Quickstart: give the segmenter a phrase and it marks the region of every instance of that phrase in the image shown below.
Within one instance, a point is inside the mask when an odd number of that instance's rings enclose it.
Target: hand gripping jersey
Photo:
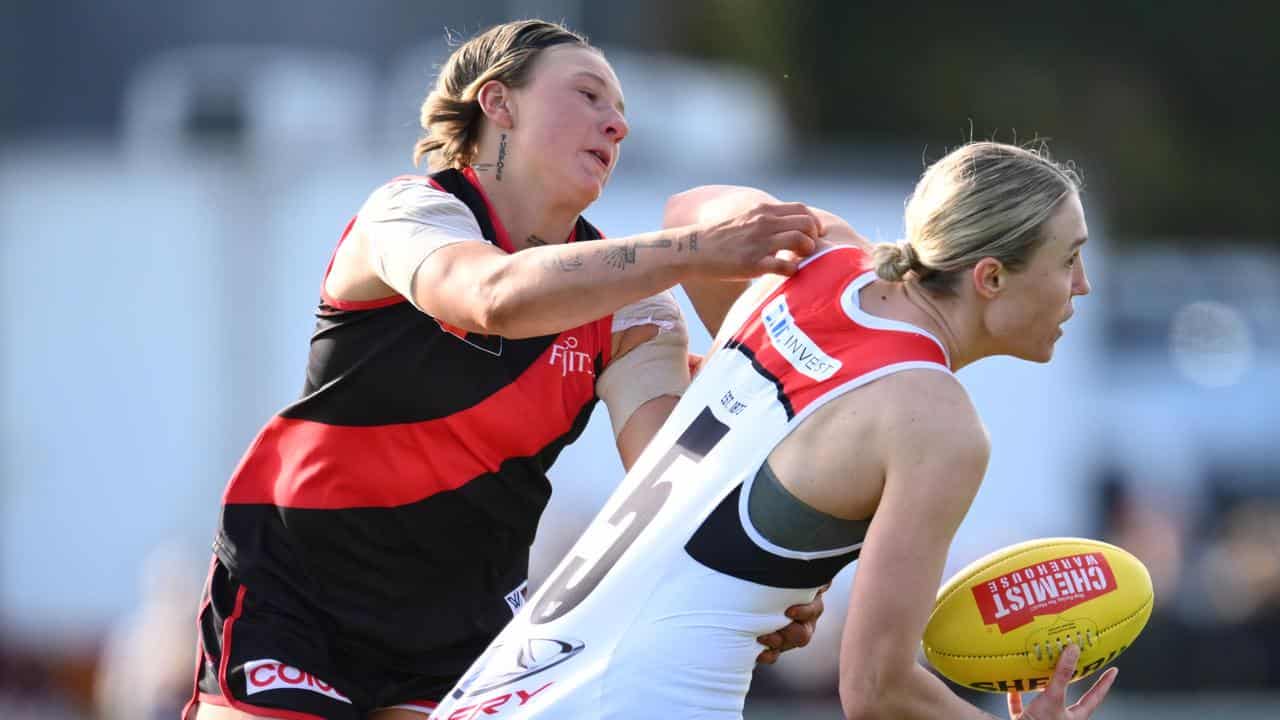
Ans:
[[[320,307],[302,397],[269,421],[249,448],[227,487],[214,552],[242,583],[265,596],[283,598],[318,619],[314,632],[363,665],[449,678],[437,692],[451,684],[505,625],[523,600],[529,547],[551,490],[545,472],[561,450],[581,433],[596,402],[595,381],[610,358],[610,316],[554,335],[515,340],[460,331],[424,314],[398,296],[367,302],[343,302],[326,297]],[[485,239],[511,252],[511,243],[469,170],[444,170],[420,181],[457,197],[473,212]],[[571,239],[592,240],[601,234],[580,217]]]
[[[858,291],[876,278],[862,249],[842,245],[814,256],[751,311],[732,337],[710,358],[658,434],[563,562],[432,715],[434,720],[477,718],[739,718],[760,647],[756,637],[788,625],[785,608],[812,600],[817,589],[858,556],[861,543],[818,551],[793,550],[768,541],[753,524],[746,501],[769,454],[789,432],[824,403],[880,377],[911,368],[950,372],[945,351],[936,339],[914,326],[869,315],[860,309]]]

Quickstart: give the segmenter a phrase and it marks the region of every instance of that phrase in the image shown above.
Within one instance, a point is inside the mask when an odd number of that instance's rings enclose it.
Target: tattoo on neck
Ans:
[[[620,246],[599,251],[604,263],[619,270],[625,270],[627,265],[636,263],[636,256],[638,248],[652,248],[671,247],[674,243],[669,239],[660,239],[647,241],[633,241]]]
[[[493,163],[476,163],[471,166],[474,171],[479,172],[487,172],[492,171],[495,167]]]
[[[546,241],[535,235],[531,235],[527,238],[526,243],[531,246],[543,246],[548,244]]]
[[[496,179],[501,182],[503,173],[507,151],[507,133],[501,134],[498,159],[496,165]]]

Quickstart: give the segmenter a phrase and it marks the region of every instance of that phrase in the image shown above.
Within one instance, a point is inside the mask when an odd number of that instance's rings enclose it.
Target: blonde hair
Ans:
[[[440,71],[436,84],[421,106],[420,125],[426,134],[416,142],[413,157],[416,166],[428,154],[439,151],[432,166],[462,168],[474,160],[483,114],[477,98],[481,87],[491,80],[497,80],[511,88],[523,87],[531,80],[530,71],[534,61],[542,50],[557,45],[568,44],[596,50],[584,37],[559,24],[538,20],[521,20],[495,26],[467,41],[451,54]]]
[[[918,182],[905,210],[906,239],[897,243],[879,243],[873,250],[873,263],[879,278],[898,282],[911,275],[935,294],[953,294],[958,274],[990,256],[1015,272],[1024,267],[1041,240],[1041,227],[1065,197],[1079,191],[1081,183],[1075,169],[1052,160],[1042,142],[1036,150],[995,142],[973,142],[954,150],[930,166]]]

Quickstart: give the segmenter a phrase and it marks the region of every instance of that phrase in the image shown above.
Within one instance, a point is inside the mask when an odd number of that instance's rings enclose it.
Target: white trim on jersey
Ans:
[[[857,249],[852,246],[844,245],[834,245],[836,246],[829,247],[821,251],[804,258],[797,266],[798,269],[803,268],[811,262],[828,253],[843,249]]]
[[[949,368],[951,361],[947,349],[937,337],[920,327],[903,321],[894,320],[872,315],[861,308],[860,303],[859,291],[879,277],[873,270],[859,276],[843,291],[840,304],[852,321],[869,328],[912,333],[926,337],[936,343],[942,351]]]
[[[739,518],[748,537],[761,549],[778,556],[792,559],[811,560],[831,557],[851,552],[860,548],[864,543],[860,542],[849,546],[821,551],[798,551],[779,546],[764,538],[751,522],[748,510],[748,500],[751,488],[758,476],[758,469],[744,480],[739,502]],[[830,390],[817,398],[789,421],[787,427],[788,433],[819,408],[837,397],[875,380],[897,372],[915,369],[930,369],[954,375],[947,366],[928,361],[910,361],[885,366],[857,377]]]

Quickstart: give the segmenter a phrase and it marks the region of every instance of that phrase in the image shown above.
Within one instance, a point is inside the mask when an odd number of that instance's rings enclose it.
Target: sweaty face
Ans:
[[[621,142],[629,130],[623,112],[623,98],[619,82],[611,67],[601,54],[593,50],[569,45],[560,45],[543,50],[534,62],[531,80],[526,86],[514,91],[515,111],[508,162],[526,162],[531,176],[545,188],[562,190],[566,201],[585,207],[599,196],[619,158]]]
[[[1051,359],[1056,341],[1063,335],[1062,326],[1073,314],[1072,298],[1090,292],[1080,248],[1087,241],[1087,228],[1080,200],[1075,192],[1062,200],[1042,228],[1043,240],[1025,267],[1017,272],[1005,272],[1006,286],[988,309],[987,328],[1009,355],[1036,362],[1046,362]]]

